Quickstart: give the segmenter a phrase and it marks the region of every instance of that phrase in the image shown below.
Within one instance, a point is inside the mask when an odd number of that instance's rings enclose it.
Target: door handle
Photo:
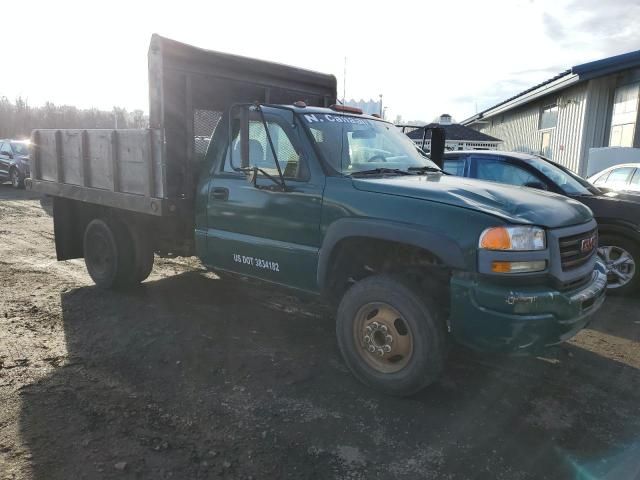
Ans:
[[[227,200],[229,195],[229,191],[227,188],[223,187],[216,187],[211,190],[210,194],[210,198],[215,199],[223,200]]]

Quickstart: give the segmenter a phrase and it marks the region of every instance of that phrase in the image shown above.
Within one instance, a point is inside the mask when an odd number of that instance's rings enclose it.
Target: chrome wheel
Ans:
[[[633,256],[626,250],[618,246],[603,246],[598,248],[598,253],[605,263],[607,268],[608,288],[614,289],[623,287],[631,282],[635,275],[636,267]]]
[[[364,361],[371,367],[381,373],[394,373],[399,371],[407,365],[413,353],[413,336],[408,324],[396,309],[385,303],[376,303],[365,304],[358,311],[353,325],[356,350]]]

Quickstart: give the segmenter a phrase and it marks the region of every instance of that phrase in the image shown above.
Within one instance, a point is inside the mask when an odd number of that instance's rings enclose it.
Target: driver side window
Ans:
[[[274,151],[282,173],[285,178],[297,179],[301,178],[300,157],[291,139],[281,125],[275,122],[271,121],[266,122],[273,146],[272,150],[264,124],[260,121],[251,120],[249,123],[249,165],[258,167],[273,176],[278,176],[278,170],[275,162]]]
[[[268,118],[266,122],[273,146],[272,150],[264,124],[261,120],[250,119],[248,125],[248,166],[257,167],[274,177],[278,177],[278,170],[276,164],[276,157],[283,176],[287,179],[304,180],[307,176],[307,171],[303,168],[301,156],[295,146],[292,138],[281,124]],[[232,141],[225,160],[223,172],[235,172],[233,166],[238,167],[241,162],[241,143],[240,138],[241,132],[237,131]],[[230,160],[233,155],[233,161]]]

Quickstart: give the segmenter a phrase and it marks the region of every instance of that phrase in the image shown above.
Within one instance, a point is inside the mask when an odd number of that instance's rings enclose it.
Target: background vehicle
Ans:
[[[11,181],[14,188],[24,188],[25,184],[25,178],[29,176],[30,172],[29,159],[29,142],[5,139],[0,141],[0,181]]]
[[[588,181],[600,188],[604,188],[610,190],[636,192],[640,193],[640,164],[636,163],[618,165],[608,168],[588,178]]]
[[[640,197],[634,195],[614,194],[606,193],[558,164],[542,157],[523,153],[494,151],[445,152],[444,170],[450,173],[456,175],[536,188],[568,196],[582,202],[591,209],[598,224],[599,240],[599,253],[606,262],[608,271],[608,291],[615,293],[628,293],[636,289],[640,282]],[[640,169],[636,174],[634,168],[617,166],[612,169],[622,168],[626,169],[623,174],[627,180],[635,175],[640,176]]]
[[[336,338],[345,361],[357,378],[390,394],[407,395],[431,383],[443,369],[448,338],[479,349],[497,351],[531,351],[566,340],[580,330],[603,302],[606,277],[595,256],[596,224],[586,206],[555,195],[445,175],[392,124],[347,107],[335,106],[336,77],[240,57],[206,51],[154,36],[149,50],[150,130],[34,130],[33,177],[28,184],[36,191],[52,195],[58,260],[83,257],[92,278],[100,287],[127,287],[147,278],[155,252],[166,255],[196,255],[209,268],[258,278],[322,296],[337,306]],[[207,108],[218,121],[203,160],[194,152],[194,120]],[[569,259],[560,256],[575,247],[579,251]]]

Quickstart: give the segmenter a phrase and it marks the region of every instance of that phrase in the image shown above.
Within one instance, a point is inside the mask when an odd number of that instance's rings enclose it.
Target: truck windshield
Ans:
[[[581,178],[551,161],[543,158],[536,157],[526,160],[529,164],[552,181],[568,195],[579,196],[590,196],[599,193],[598,189],[587,181]]]
[[[413,142],[396,127],[390,123],[357,116],[334,114],[315,113],[301,115],[304,124],[309,130],[325,161],[338,172],[348,175],[360,172],[376,170],[386,173],[394,171],[415,171],[421,169],[439,169],[436,165],[417,149]]]

